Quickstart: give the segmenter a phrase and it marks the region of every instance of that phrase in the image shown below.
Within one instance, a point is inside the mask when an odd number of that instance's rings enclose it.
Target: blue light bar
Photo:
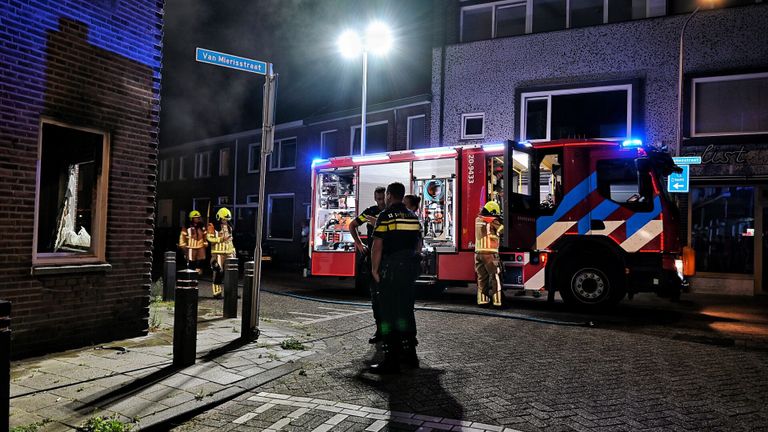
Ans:
[[[354,163],[369,162],[382,161],[389,160],[389,155],[385,154],[373,154],[375,155],[359,156],[353,156],[352,159]]]
[[[326,163],[330,161],[327,159],[325,159],[317,158],[312,160],[312,166],[313,166]]]
[[[456,150],[451,147],[432,147],[430,148],[425,148],[421,149],[413,150],[414,155],[419,156],[427,156],[444,155],[455,154]]]
[[[640,139],[629,139],[622,142],[622,147],[625,148],[635,148],[642,147],[643,143]]]
[[[483,150],[487,152],[502,151],[506,148],[504,144],[485,144],[482,146]]]
[[[532,145],[529,141],[520,141],[518,144],[522,145],[529,148],[533,146]]]

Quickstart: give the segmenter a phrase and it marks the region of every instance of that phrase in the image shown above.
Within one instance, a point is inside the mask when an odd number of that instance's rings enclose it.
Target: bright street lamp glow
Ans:
[[[377,21],[370,24],[366,33],[366,49],[371,52],[378,55],[386,54],[392,46],[392,39],[390,29],[382,22]]]
[[[341,35],[338,40],[338,46],[340,51],[343,56],[349,58],[354,57],[358,55],[362,52],[363,47],[362,42],[356,32],[348,30]]]

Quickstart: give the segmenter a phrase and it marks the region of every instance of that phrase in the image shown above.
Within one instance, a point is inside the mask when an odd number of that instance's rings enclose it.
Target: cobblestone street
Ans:
[[[420,369],[405,370],[399,375],[378,377],[365,370],[380,355],[366,342],[373,332],[373,319],[366,309],[349,305],[333,305],[264,293],[262,309],[263,321],[297,330],[308,341],[323,340],[328,348],[305,361],[300,369],[187,421],[175,430],[223,431],[232,430],[338,431],[355,430],[466,430],[470,431],[533,430],[762,430],[768,425],[768,351],[757,345],[718,346],[720,338],[706,337],[697,332],[694,318],[676,323],[639,324],[633,317],[644,309],[625,305],[626,323],[610,317],[597,317],[610,324],[591,327],[558,325],[510,318],[517,316],[541,317],[529,301],[514,299],[505,317],[461,315],[430,311],[418,311]],[[570,321],[576,315],[549,313],[548,318]],[[433,305],[445,300],[430,300]]]

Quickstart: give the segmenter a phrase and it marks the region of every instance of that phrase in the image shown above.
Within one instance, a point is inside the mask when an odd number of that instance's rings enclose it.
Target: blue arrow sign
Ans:
[[[700,156],[686,156],[682,157],[674,157],[672,158],[674,163],[681,166],[684,165],[696,165],[701,164],[702,160]]]
[[[267,71],[267,63],[262,61],[255,60],[197,47],[196,50],[196,61],[211,64],[257,74],[266,75]]]
[[[677,193],[689,193],[690,165],[684,164],[679,166],[683,169],[682,173],[672,173],[668,178],[668,192]]]

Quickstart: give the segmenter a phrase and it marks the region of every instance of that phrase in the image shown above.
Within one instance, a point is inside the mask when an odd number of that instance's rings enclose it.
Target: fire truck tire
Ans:
[[[598,260],[593,258],[588,262],[584,260],[578,260],[571,264],[565,266],[558,285],[563,299],[566,303],[577,307],[591,309],[600,309],[612,306],[619,302],[626,295],[626,288],[622,282],[620,273],[616,270],[619,266],[610,266],[610,260]]]

